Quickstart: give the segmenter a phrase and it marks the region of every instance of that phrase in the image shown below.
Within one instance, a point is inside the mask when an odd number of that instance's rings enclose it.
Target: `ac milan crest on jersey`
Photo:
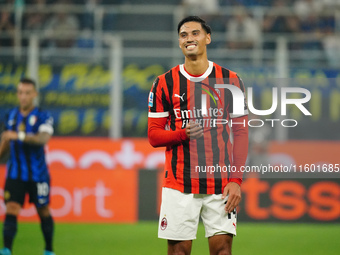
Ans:
[[[162,221],[161,219],[161,223],[160,226],[161,230],[165,230],[166,229],[168,224],[167,221],[166,217],[163,217]]]

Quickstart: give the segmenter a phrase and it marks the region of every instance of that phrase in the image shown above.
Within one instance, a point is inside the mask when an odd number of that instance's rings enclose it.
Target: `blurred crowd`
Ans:
[[[340,39],[336,32],[336,23],[334,9],[340,9],[340,0],[208,0],[172,0],[165,3],[183,7],[183,15],[195,14],[204,17],[216,32],[225,32],[226,38],[225,43],[220,43],[213,46],[231,49],[250,49],[254,48],[275,49],[276,45],[275,40],[269,39],[281,34],[295,38],[289,45],[290,49],[313,50],[323,50],[330,63],[337,64],[340,58]],[[66,48],[72,47],[87,48],[92,48],[94,44],[91,34],[96,27],[94,13],[97,6],[124,4],[154,4],[158,1],[126,0],[0,0],[0,5],[8,4],[20,9],[24,6],[35,5],[37,11],[24,13],[20,28],[28,33],[41,33],[46,39],[43,46]],[[6,10],[0,10],[0,46],[14,46],[16,15]],[[104,12],[101,27],[103,31],[114,31],[117,25],[117,14]],[[56,6],[69,4],[82,6],[85,10],[81,13],[68,12],[66,8],[62,8],[52,14],[41,11],[48,5]],[[221,13],[221,9],[232,5],[234,8],[231,14],[225,15]]]

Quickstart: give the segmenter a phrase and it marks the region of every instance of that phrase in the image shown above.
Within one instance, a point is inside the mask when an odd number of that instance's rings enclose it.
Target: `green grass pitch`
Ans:
[[[157,222],[140,222],[136,224],[56,224],[55,233],[55,251],[57,255],[105,255],[109,254],[126,255],[134,254],[139,255],[157,255],[166,254],[166,241],[157,238]],[[290,254],[295,255],[317,255],[321,254],[328,255],[338,255],[340,251],[340,224],[280,224],[258,223],[244,223],[240,222],[238,226],[238,236],[234,238],[233,251],[233,255],[246,255],[253,254],[270,255],[285,255]],[[14,243],[13,255],[37,255],[42,254],[43,246],[43,242],[39,224],[33,223],[19,223],[18,233]],[[208,248],[207,241],[204,237],[204,227],[200,224],[197,238],[193,243],[192,255],[208,254]]]

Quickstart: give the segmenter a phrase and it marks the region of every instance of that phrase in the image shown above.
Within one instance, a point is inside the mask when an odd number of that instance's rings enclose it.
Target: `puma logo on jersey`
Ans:
[[[184,102],[184,98],[183,98],[185,94],[184,92],[182,95],[183,96],[177,95],[179,94],[174,94],[174,96],[179,98],[183,101],[181,102]]]

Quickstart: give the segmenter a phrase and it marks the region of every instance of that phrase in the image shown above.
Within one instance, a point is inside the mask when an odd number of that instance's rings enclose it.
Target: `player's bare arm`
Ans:
[[[5,131],[2,135],[0,143],[0,159],[3,155],[3,154],[9,150],[9,142],[3,137],[5,132],[7,131]]]
[[[32,144],[43,145],[47,144],[51,137],[51,135],[46,132],[41,132],[35,135],[27,135],[25,138],[24,142]]]
[[[21,138],[19,132],[11,131],[5,131],[2,136],[2,138],[3,140],[8,142],[11,140],[22,140],[22,142],[39,145],[43,145],[47,144],[47,143],[51,137],[51,135],[45,132],[41,132],[35,135],[28,135],[24,134]]]

